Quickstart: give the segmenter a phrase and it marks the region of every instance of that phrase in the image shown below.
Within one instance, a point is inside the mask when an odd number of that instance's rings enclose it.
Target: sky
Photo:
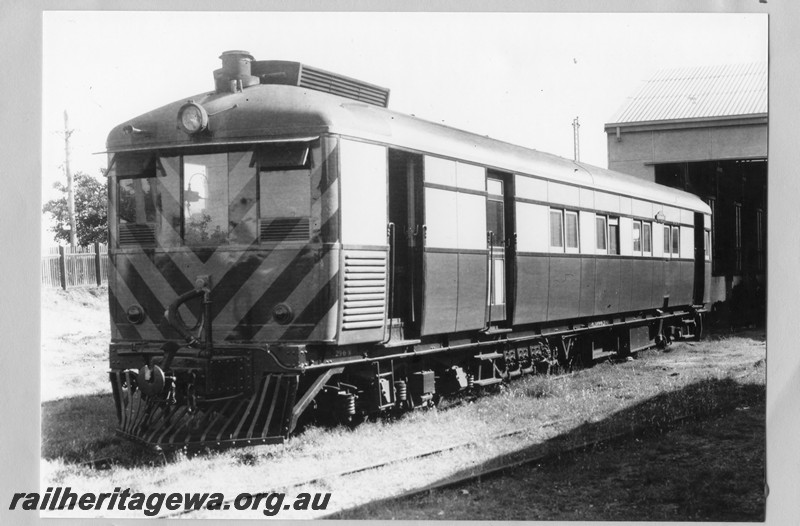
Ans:
[[[276,59],[297,61],[390,88],[390,109],[572,159],[573,155],[573,118],[580,118],[580,161],[607,167],[606,137],[603,127],[642,81],[663,68],[767,61],[767,16],[763,14],[658,13],[646,14],[472,13],[110,12],[63,11],[43,13],[42,194],[44,201],[59,195],[52,188],[54,181],[64,181],[64,111],[69,112],[71,170],[97,175],[106,163],[105,138],[113,126],[164,104],[213,89],[212,71],[220,67],[219,55],[230,48],[247,50],[258,60]],[[46,234],[42,243],[49,244],[53,236]]]

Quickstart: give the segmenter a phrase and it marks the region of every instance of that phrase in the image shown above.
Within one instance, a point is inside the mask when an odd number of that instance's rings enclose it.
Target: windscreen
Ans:
[[[119,246],[215,246],[231,244],[248,245],[261,242],[308,241],[311,209],[311,175],[314,168],[313,148],[308,142],[265,145],[231,151],[193,152],[182,155],[166,155],[157,152],[116,154],[109,173],[116,181],[117,239]]]

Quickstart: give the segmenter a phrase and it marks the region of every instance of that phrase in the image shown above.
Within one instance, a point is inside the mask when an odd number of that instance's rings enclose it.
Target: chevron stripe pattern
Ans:
[[[255,169],[250,166],[251,152],[228,153],[229,243],[218,246],[181,246],[180,158],[160,158],[163,177],[141,180],[154,187],[147,196],[159,204],[147,213],[155,216],[155,238],[129,236],[130,244],[109,252],[109,297],[113,340],[153,340],[180,339],[180,335],[165,321],[164,311],[180,295],[193,289],[197,277],[209,275],[211,283],[211,317],[214,341],[232,342],[313,341],[335,339],[338,311],[339,255],[320,241],[338,235],[338,187],[335,183],[336,169],[329,170],[327,165],[335,160],[335,147],[326,145],[328,150],[312,149],[313,165],[311,172],[311,207],[306,236],[298,236],[297,229],[271,230],[269,240],[260,239],[258,212]],[[202,312],[200,301],[191,301],[179,308],[181,316],[189,328],[197,324]],[[293,315],[291,321],[282,325],[273,318],[272,311],[279,304],[288,305]],[[131,305],[141,305],[147,316],[141,324],[131,324],[125,314]],[[140,245],[137,239],[149,240],[150,245]]]

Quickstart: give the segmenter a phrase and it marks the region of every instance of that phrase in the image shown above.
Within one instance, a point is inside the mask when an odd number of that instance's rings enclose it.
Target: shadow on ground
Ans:
[[[765,412],[766,390],[764,384],[744,384],[728,378],[699,381],[677,391],[661,394],[597,422],[587,422],[557,437],[455,474],[452,479],[494,468],[506,463],[536,457],[537,461],[471,482],[404,499],[387,499],[337,513],[329,518],[338,519],[608,520],[673,520],[763,521],[765,514]],[[619,438],[599,444],[592,443],[599,438],[615,435]]]
[[[150,464],[163,460],[163,456],[115,435],[117,420],[112,394],[86,395],[42,403],[42,458],[49,460],[62,459],[67,462],[76,463],[97,463],[100,468],[109,458],[116,465],[125,466]]]

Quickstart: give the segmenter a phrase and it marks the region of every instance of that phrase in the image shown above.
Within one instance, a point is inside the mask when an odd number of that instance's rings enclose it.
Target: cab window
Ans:
[[[232,150],[160,156],[153,152],[119,153],[112,158],[108,174],[116,181],[117,237],[119,246],[216,246],[228,244],[250,245],[255,242],[293,241],[308,240],[311,209],[311,187],[312,151],[310,143],[279,143]]]

